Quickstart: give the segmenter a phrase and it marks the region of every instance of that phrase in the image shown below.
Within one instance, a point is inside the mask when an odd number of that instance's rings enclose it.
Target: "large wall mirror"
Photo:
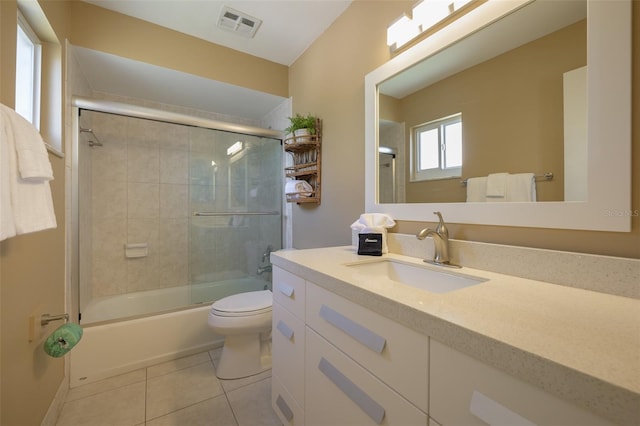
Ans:
[[[385,212],[400,220],[433,221],[432,211],[442,211],[447,222],[515,226],[622,231],[630,231],[631,159],[631,1],[521,1],[488,2],[384,64],[365,77],[366,149],[366,212]]]

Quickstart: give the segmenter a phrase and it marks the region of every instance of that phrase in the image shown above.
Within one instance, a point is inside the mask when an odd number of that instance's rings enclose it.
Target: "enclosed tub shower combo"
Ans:
[[[93,381],[142,366],[214,347],[222,342],[225,331],[208,325],[210,312],[229,317],[242,317],[253,314],[254,301],[244,304],[247,296],[231,298],[234,303],[211,309],[212,303],[242,293],[262,293],[262,304],[271,294],[270,252],[282,247],[282,148],[280,132],[246,126],[241,126],[113,102],[74,98],[74,132],[72,200],[73,245],[73,304],[77,304],[80,323],[85,329],[84,342],[71,355],[71,385]],[[270,363],[270,352],[261,348],[262,367]],[[260,343],[267,344],[269,328],[260,330]]]

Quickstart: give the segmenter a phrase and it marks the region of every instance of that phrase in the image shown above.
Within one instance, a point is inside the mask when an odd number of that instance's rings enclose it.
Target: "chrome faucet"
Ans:
[[[272,272],[272,266],[270,263],[269,265],[263,266],[259,266],[257,270],[257,275],[260,275],[266,272]]]
[[[457,265],[450,264],[449,251],[449,237],[448,230],[440,212],[433,212],[439,217],[439,222],[435,230],[428,228],[423,229],[415,236],[420,240],[422,240],[428,236],[432,237],[434,242],[435,254],[433,260],[425,260],[425,262],[432,263],[437,265],[455,267],[460,267]]]
[[[262,253],[261,262],[262,264],[267,263],[270,261],[270,254],[273,250],[273,246],[272,245],[268,245],[268,246],[263,254]],[[263,266],[259,266],[257,270],[257,275],[260,275],[266,272],[272,272],[272,266],[269,262],[269,264]]]
[[[269,261],[270,254],[273,250],[273,249],[272,245],[268,245],[268,246],[265,251],[262,255],[262,263],[265,263],[268,259]]]

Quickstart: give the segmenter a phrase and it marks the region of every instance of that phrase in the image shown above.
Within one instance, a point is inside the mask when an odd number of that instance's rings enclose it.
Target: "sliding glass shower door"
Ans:
[[[74,177],[77,181],[78,219],[78,302],[83,324],[138,316],[181,309],[196,304],[209,303],[231,294],[271,288],[269,252],[282,248],[282,205],[283,173],[281,140],[110,113],[82,110],[78,121],[77,164],[74,168]]]
[[[269,253],[282,247],[282,149],[280,140],[198,128],[192,128],[190,132],[190,203],[192,212],[190,231],[190,268],[191,282],[194,286],[194,303],[207,302],[203,287],[216,286],[223,295],[227,293],[224,288],[247,291],[271,287],[271,273]]]

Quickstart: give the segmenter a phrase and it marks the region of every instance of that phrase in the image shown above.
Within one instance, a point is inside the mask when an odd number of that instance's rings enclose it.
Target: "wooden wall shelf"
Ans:
[[[316,119],[316,135],[292,136],[284,139],[284,150],[292,155],[293,165],[285,168],[285,175],[287,179],[300,180],[306,181],[312,188],[311,193],[299,193],[295,192],[284,193],[288,202],[300,204],[303,203],[313,203],[320,204],[321,198],[321,153],[322,123],[320,119]]]

